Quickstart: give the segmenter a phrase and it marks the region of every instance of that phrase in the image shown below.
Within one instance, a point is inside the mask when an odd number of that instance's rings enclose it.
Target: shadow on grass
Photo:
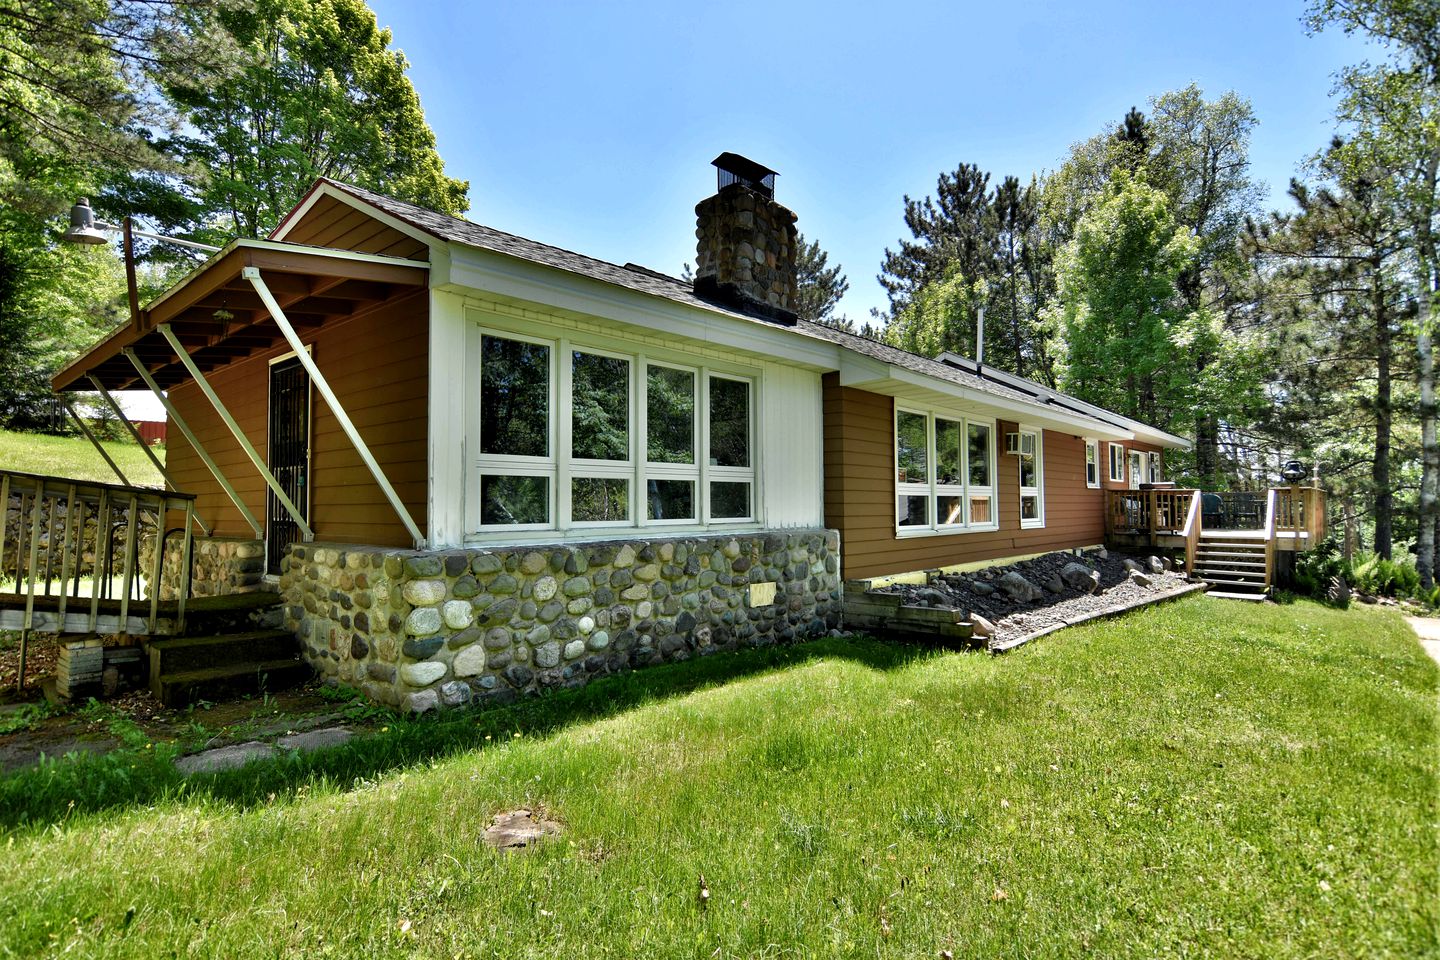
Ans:
[[[182,777],[174,766],[172,750],[121,750],[107,754],[47,759],[0,781],[0,830],[42,828],[76,815],[150,805],[163,801],[209,798],[245,807],[291,796],[299,789],[331,784],[345,788],[400,768],[498,744],[518,731],[527,737],[550,735],[569,726],[611,717],[631,709],[766,672],[797,666],[823,658],[843,658],[879,670],[896,669],[934,652],[926,648],[882,642],[866,638],[828,639],[788,646],[753,649],[638,670],[599,679],[584,687],[525,699],[504,707],[415,718],[396,716],[384,728],[337,748],[258,761],[236,770]]]

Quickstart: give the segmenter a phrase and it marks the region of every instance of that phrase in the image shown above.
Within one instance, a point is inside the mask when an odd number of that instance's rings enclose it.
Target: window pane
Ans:
[[[1020,487],[1025,488],[1032,488],[1037,486],[1035,455],[1020,455],[1019,462]]]
[[[694,464],[695,376],[693,372],[664,367],[649,366],[647,372],[648,459],[652,462]]]
[[[710,377],[710,464],[715,466],[750,467],[750,386],[748,382]]]
[[[968,427],[968,468],[970,484],[985,487],[992,486],[990,463],[990,426],[971,424]]]
[[[654,520],[695,519],[696,514],[694,506],[694,482],[687,480],[652,479],[648,483],[648,518]]]
[[[939,495],[936,499],[936,513],[939,523],[943,525],[964,524],[963,508],[964,504],[962,498],[958,495]]]
[[[482,525],[544,524],[549,522],[548,477],[484,475],[481,482]]]
[[[1039,519],[1039,497],[1032,495],[1021,496],[1021,519],[1026,520]]]
[[[929,526],[928,510],[929,496],[917,496],[901,495],[898,499],[898,523],[900,527],[911,526]]]
[[[572,520],[577,523],[620,522],[629,520],[628,480],[619,478],[599,478],[581,477],[572,479],[572,499],[571,512]]]
[[[898,482],[928,482],[927,459],[927,418],[922,415],[903,412],[898,412],[897,420]]]
[[[572,358],[572,455],[577,458],[617,461],[630,460],[628,431],[629,365],[627,360],[590,354],[576,351]]]
[[[935,421],[936,445],[936,483],[944,485],[958,485],[963,483],[961,461],[961,423],[938,418]]]
[[[973,525],[983,525],[993,523],[992,497],[985,495],[971,495],[969,499],[969,523]]]
[[[746,482],[713,482],[710,486],[710,514],[713,519],[737,519],[751,517],[750,496],[750,484]]]
[[[486,335],[482,337],[481,382],[481,453],[526,456],[549,456],[549,366],[550,350],[548,346]]]

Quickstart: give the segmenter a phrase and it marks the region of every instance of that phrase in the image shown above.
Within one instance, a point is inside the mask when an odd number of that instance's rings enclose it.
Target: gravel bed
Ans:
[[[1148,555],[1128,556],[1099,550],[1082,553],[1057,552],[1003,567],[993,567],[971,573],[932,575],[926,585],[896,584],[876,592],[903,594],[906,604],[959,610],[967,615],[976,613],[996,626],[992,646],[1121,605],[1135,604],[1170,592],[1190,582],[1182,571],[1154,571]],[[1099,587],[1092,592],[1062,580],[1062,571],[1076,563],[1098,575]],[[1008,574],[1018,574],[1034,588],[1038,596],[1028,600],[1014,598],[1001,584]],[[1133,577],[1127,562],[1140,568],[1146,584]],[[1158,554],[1154,563],[1165,566]]]

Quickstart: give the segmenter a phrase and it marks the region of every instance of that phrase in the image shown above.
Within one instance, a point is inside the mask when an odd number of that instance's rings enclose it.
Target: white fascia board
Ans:
[[[1167,448],[1190,450],[1194,447],[1193,441],[1170,433],[1146,426],[1137,424],[1134,428],[1134,436],[1138,440]]]
[[[937,393],[998,411],[1002,418],[1020,421],[1075,435],[1107,440],[1132,440],[1135,435],[1130,431],[1113,427],[1093,419],[1070,416],[1038,403],[1025,403],[945,381],[890,364],[887,377],[892,381],[933,391]]]
[[[458,293],[470,291],[524,301],[572,313],[609,320],[668,335],[712,344],[827,372],[840,367],[841,347],[831,342],[810,338],[779,326],[732,317],[520,259],[459,244],[452,244],[445,272],[432,271],[432,287]]]

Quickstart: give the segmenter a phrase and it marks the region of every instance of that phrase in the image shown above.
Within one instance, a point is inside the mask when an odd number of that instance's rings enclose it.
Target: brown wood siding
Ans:
[[[426,244],[331,196],[321,196],[290,229],[284,239],[289,242],[328,247],[420,260],[428,260],[428,248]]]
[[[312,357],[417,523],[425,530],[427,493],[428,351],[427,292],[419,291],[358,316],[300,334],[312,348]],[[312,391],[311,524],[319,540],[411,547],[409,534],[317,391]],[[211,405],[192,381],[169,392],[182,416],[263,526],[267,487]],[[278,347],[216,371],[207,378],[262,457],[268,456],[269,360],[289,351]],[[218,536],[251,536],[250,528],[178,429],[169,427],[168,466],[180,489],[197,494],[197,511]]]
[[[1147,454],[1151,452],[1160,452],[1161,458],[1162,479],[1167,466],[1165,459],[1163,448],[1137,440],[1118,442],[1117,444],[1125,449],[1125,459],[1127,475],[1127,480],[1123,482],[1116,482],[1111,480],[1109,474],[1109,459],[1108,447],[1111,441],[1100,441],[1100,463],[1102,487],[1107,490],[1129,489],[1128,475],[1129,463],[1129,454],[1131,450],[1142,451]]]
[[[824,377],[824,448],[826,525],[840,530],[843,576],[858,579],[1101,543],[1103,536],[1102,491],[1085,486],[1084,439],[1048,430],[1043,431],[1042,452],[1045,527],[1022,530],[1019,521],[1019,458],[1003,454],[1003,433],[1017,429],[1013,421],[997,423],[997,485],[999,530],[900,538],[895,529],[896,497],[893,422],[893,401],[890,397],[839,386],[836,374]]]

